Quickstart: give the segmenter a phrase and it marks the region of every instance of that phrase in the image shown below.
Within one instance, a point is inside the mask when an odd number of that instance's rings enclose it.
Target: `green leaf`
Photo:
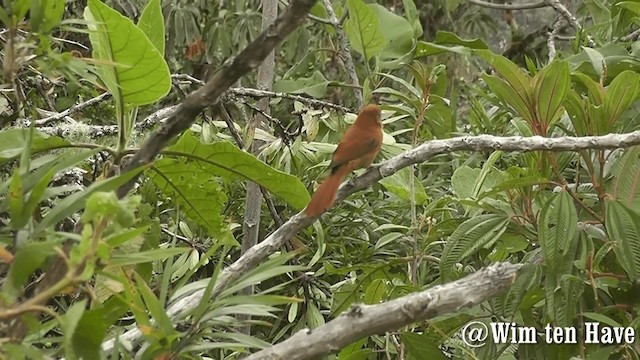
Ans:
[[[87,300],[82,300],[75,303],[69,307],[64,315],[60,319],[60,324],[64,334],[63,343],[66,357],[75,360],[76,356],[73,345],[73,338],[78,324],[85,311],[86,304]]]
[[[568,62],[556,60],[536,74],[534,78],[534,97],[536,101],[537,109],[540,121],[546,124],[551,124],[561,115],[562,105],[564,101],[570,85],[570,75]]]
[[[533,122],[533,115],[530,110],[529,103],[524,101],[523,97],[518,95],[508,83],[502,79],[493,75],[483,74],[482,77],[492,91],[502,103],[512,107],[516,113],[518,115],[524,119],[530,124]]]
[[[434,42],[437,44],[458,45],[463,46],[470,49],[488,49],[488,45],[482,40],[477,38],[471,39],[463,39],[454,33],[442,30],[438,30]]]
[[[606,203],[606,228],[609,239],[614,245],[614,251],[620,264],[625,270],[632,281],[638,281],[640,278],[640,214],[634,211],[620,202],[615,200],[608,200]]]
[[[300,78],[293,80],[278,80],[273,85],[273,90],[277,92],[282,92],[296,94],[307,94],[316,98],[324,98],[326,95],[328,86],[332,82],[327,80],[321,72],[316,70],[311,77],[305,78]]]
[[[13,261],[7,275],[5,282],[3,283],[2,290],[5,302],[10,303],[14,301],[21,292],[21,289],[36,269],[40,267],[50,255],[53,255],[55,246],[58,245],[59,241],[49,241],[45,242],[34,242],[28,243],[20,247],[16,253]]]
[[[214,175],[215,171],[195,161],[182,162],[178,160],[163,158],[155,162],[155,173],[149,175],[149,177],[160,191],[166,196],[175,199],[187,216],[205,228],[211,236],[218,237],[222,240],[232,242],[228,227],[221,214],[222,208],[228,199]]]
[[[386,42],[384,35],[379,31],[380,22],[374,11],[361,0],[347,0],[347,5],[349,12],[349,17],[344,26],[345,33],[354,50],[361,54],[368,60],[377,55],[384,49]]]
[[[85,311],[77,325],[76,330],[73,335],[73,349],[78,358],[91,359],[100,359],[101,345],[107,330],[113,324],[123,315],[128,311],[129,305],[120,298],[114,297],[108,301],[90,310]]]
[[[625,71],[616,76],[606,89],[605,95],[604,110],[608,118],[608,123],[612,124],[619,118],[621,114],[629,109],[631,105],[640,95],[640,75],[634,71]]]
[[[109,178],[105,180],[95,182],[89,187],[83,191],[75,193],[66,197],[50,210],[40,223],[35,228],[33,235],[36,236],[47,229],[51,228],[60,221],[65,218],[82,209],[85,205],[87,199],[95,192],[104,192],[113,191],[138,175],[142,171],[142,167],[123,174]]]
[[[509,219],[505,219],[504,216],[496,214],[483,214],[471,218],[463,222],[453,233],[445,245],[440,266],[441,274],[444,279],[450,279],[455,264],[473,254],[481,248],[497,240],[504,232],[509,222]]]
[[[413,38],[419,38],[423,34],[423,30],[420,17],[420,14],[413,0],[403,0],[403,7],[405,12],[405,16],[411,26],[413,30]]]
[[[20,156],[25,146],[26,146],[29,135],[29,129],[14,129],[16,128],[0,131],[0,164],[8,160],[12,160]],[[68,147],[70,143],[57,136],[51,136],[35,130],[33,136],[30,151],[32,155],[43,151],[64,147]]]
[[[13,229],[16,230],[22,228],[27,223],[30,214],[24,214],[25,196],[19,169],[15,169],[11,178],[9,186],[8,203],[9,201],[9,212],[12,220],[11,223]]]
[[[550,273],[557,277],[566,273],[571,269],[571,263],[566,264],[566,257],[576,238],[576,233],[578,217],[573,199],[565,190],[558,193],[554,193],[550,200],[546,203],[541,212],[538,220],[538,234],[546,266],[549,268]]]
[[[386,8],[378,4],[368,4],[367,6],[374,11],[379,20],[379,31],[383,36],[385,40],[385,45],[379,56],[379,60],[382,66],[384,64],[390,65],[385,60],[396,60],[411,52],[414,44],[413,28],[409,22],[405,18],[390,11]],[[396,64],[393,66],[400,66],[400,64]]]
[[[598,50],[583,46],[582,48],[587,55],[597,75],[600,76],[604,73],[604,67],[606,62],[602,54]]]
[[[29,24],[33,32],[45,34],[50,32],[55,27],[59,25],[63,15],[66,2],[57,0],[31,0],[31,8],[29,14]]]
[[[89,22],[90,38],[93,48],[93,59],[102,60],[100,68],[100,77],[116,100],[126,104],[136,106],[150,104],[165,96],[169,92],[171,85],[169,68],[162,55],[141,29],[136,26],[132,21],[98,0],[88,0],[88,5],[85,11],[85,19]]]
[[[635,1],[621,1],[623,2],[618,2],[616,5],[631,11],[637,15],[640,15],[640,3],[639,3]]]
[[[175,332],[172,321],[167,314],[162,304],[155,295],[153,291],[142,277],[135,273],[134,274],[137,287],[141,294],[147,307],[149,313],[155,321],[155,324],[164,332],[163,336],[167,337]]]
[[[530,76],[525,73],[515,64],[508,59],[500,55],[495,54],[488,50],[475,50],[475,52],[494,68],[499,75],[507,82],[512,89],[513,95],[519,98],[519,103],[523,104],[530,110],[526,113],[530,113],[532,101],[533,90]],[[528,117],[522,116],[526,119]]]
[[[182,137],[170,150],[185,153],[191,161],[196,162],[207,172],[228,179],[240,179],[253,181],[266,189],[273,194],[281,198],[296,209],[303,209],[309,201],[310,197],[306,188],[298,178],[275,169],[228,142],[219,142],[211,144],[204,144],[187,131]]]
[[[631,209],[640,209],[640,203],[640,177],[640,147],[636,146],[625,150],[624,155],[617,159],[612,170],[613,179],[607,183],[607,194],[618,200]]]
[[[383,299],[387,291],[386,288],[386,283],[385,285],[386,280],[378,278],[373,280],[367,287],[364,294],[364,300],[365,304],[376,304],[380,303]]]
[[[418,360],[423,359],[444,360],[448,359],[442,352],[438,345],[427,336],[427,334],[406,333],[400,334],[400,339],[405,346],[410,359]]]
[[[165,47],[165,25],[164,18],[162,13],[161,0],[149,0],[147,4],[144,8],[138,22],[137,26],[141,29],[161,55],[164,55]]]
[[[479,39],[461,39],[456,34],[449,32],[438,30],[436,38],[433,42],[429,42],[419,41],[416,48],[416,57],[435,55],[447,52],[451,52],[470,57],[472,49],[487,49],[488,47],[486,43]]]

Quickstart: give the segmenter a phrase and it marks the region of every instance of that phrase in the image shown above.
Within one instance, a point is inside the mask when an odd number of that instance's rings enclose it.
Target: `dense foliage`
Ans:
[[[482,304],[361,339],[329,356],[336,359],[435,359],[448,358],[507,359],[638,359],[640,347],[636,344],[546,344],[540,334],[538,344],[466,344],[459,332],[469,321],[503,321],[536,328],[542,334],[546,325],[581,328],[589,321],[640,330],[640,148],[621,141],[619,149],[573,150],[569,141],[563,151],[508,152],[484,144],[481,151],[456,151],[438,155],[419,165],[406,167],[339,203],[280,250],[211,297],[221,272],[240,257],[248,182],[259,184],[265,194],[257,231],[262,240],[303,208],[325,173],[332,152],[358,111],[358,97],[381,104],[385,134],[380,163],[428,141],[469,135],[579,137],[633,132],[639,129],[640,68],[638,23],[640,6],[633,1],[546,2],[538,9],[489,8],[480,1],[346,0],[318,1],[304,24],[276,48],[273,93],[257,88],[257,74],[249,73],[164,148],[154,162],[133,170],[123,171],[174,106],[209,79],[262,32],[260,1],[152,0],[147,1],[12,0],[0,10],[3,65],[0,122],[0,356],[10,359],[35,358],[169,358],[234,359],[282,341],[304,328],[314,329],[327,323],[356,303],[377,304],[459,279],[489,264],[504,261],[523,265],[509,291]],[[185,314],[167,313],[170,303],[202,289],[205,299]],[[123,341],[101,354],[102,343],[135,327],[142,332],[141,341]],[[253,117],[265,113],[257,103],[270,98],[267,121],[256,129]],[[136,187],[125,195],[117,191],[137,178]],[[262,141],[258,153],[250,152],[252,141]]]

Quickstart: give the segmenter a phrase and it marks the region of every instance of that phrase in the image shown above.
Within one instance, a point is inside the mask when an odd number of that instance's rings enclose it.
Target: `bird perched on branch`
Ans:
[[[310,217],[317,217],[333,205],[337,191],[343,178],[349,173],[357,169],[369,167],[380,151],[383,137],[380,108],[376,105],[371,104],[362,108],[355,122],[345,133],[333,155],[329,166],[330,172],[316,191],[305,210],[305,214]]]

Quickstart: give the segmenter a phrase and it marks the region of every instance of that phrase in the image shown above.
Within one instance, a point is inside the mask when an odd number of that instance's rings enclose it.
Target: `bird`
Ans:
[[[356,169],[369,167],[377,156],[381,148],[383,136],[380,108],[374,104],[370,104],[363,107],[359,113],[353,125],[346,131],[333,154],[331,162],[329,166],[330,172],[313,195],[305,210],[305,214],[309,217],[317,217],[333,206],[338,187],[345,176]]]

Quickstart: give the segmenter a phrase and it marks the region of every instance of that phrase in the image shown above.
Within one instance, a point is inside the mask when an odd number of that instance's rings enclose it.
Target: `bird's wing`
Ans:
[[[354,127],[349,129],[345,134],[334,153],[332,159],[330,166],[332,170],[337,167],[356,159],[360,158],[365,155],[375,150],[379,146],[381,141],[375,132],[381,129],[366,129],[364,130],[358,127]]]

